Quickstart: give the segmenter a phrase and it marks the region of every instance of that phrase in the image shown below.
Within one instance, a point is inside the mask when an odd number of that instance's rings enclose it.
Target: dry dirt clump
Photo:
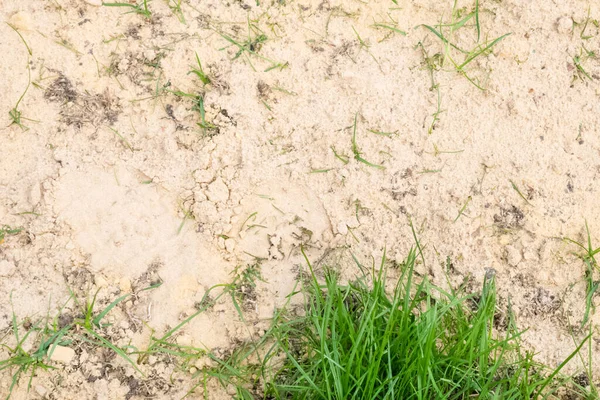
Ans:
[[[181,398],[193,388],[192,397],[232,398],[232,392],[211,381],[204,386],[202,371],[215,364],[209,353],[225,357],[265,332],[275,311],[282,307],[307,271],[302,248],[321,276],[323,267],[334,265],[344,280],[359,274],[354,257],[370,267],[386,253],[391,265],[399,266],[418,237],[423,250],[415,272],[441,286],[464,284],[475,292],[490,271],[495,271],[499,302],[515,314],[499,314],[496,328],[501,332],[513,319],[524,329],[521,345],[549,365],[559,365],[591,327],[597,331],[598,273],[580,258],[589,239],[595,249],[600,238],[599,192],[600,156],[600,8],[594,2],[489,0],[356,2],[311,0],[263,1],[151,1],[112,7],[95,0],[0,0],[0,43],[4,51],[0,61],[0,111],[6,120],[0,124],[0,361],[9,358],[16,343],[15,320],[22,335],[29,331],[23,350],[34,354],[45,330],[76,325],[49,363],[55,370],[38,369],[29,389],[27,374],[11,389],[15,368],[0,369],[0,397],[12,391],[13,399],[102,399]],[[132,363],[85,330],[86,308],[94,298],[93,319],[111,305],[99,324],[88,321],[87,327],[122,351]],[[599,375],[600,341],[592,341],[593,370]],[[581,359],[574,359],[566,369],[577,374],[585,370]],[[464,20],[478,6],[478,18]]]

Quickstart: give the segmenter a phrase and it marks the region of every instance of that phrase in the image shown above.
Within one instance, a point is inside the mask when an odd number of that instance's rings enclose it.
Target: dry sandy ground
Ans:
[[[575,348],[571,329],[579,339],[585,301],[585,267],[564,237],[584,241],[586,219],[593,239],[600,239],[600,210],[596,183],[600,176],[600,61],[585,51],[600,53],[598,30],[591,19],[583,32],[589,5],[591,18],[600,18],[600,8],[592,2],[573,0],[483,0],[480,5],[481,44],[511,33],[464,68],[486,90],[480,90],[454,69],[450,57],[460,63],[465,57],[451,47],[441,67],[445,51],[442,41],[419,24],[434,25],[452,18],[452,1],[336,1],[318,0],[181,2],[181,15],[174,14],[164,0],[150,2],[150,19],[117,7],[99,7],[82,0],[0,0],[1,17],[17,29],[31,49],[31,56],[17,33],[8,24],[0,24],[1,61],[0,224],[23,229],[0,244],[0,335],[8,344],[13,309],[19,321],[56,315],[69,297],[69,287],[81,303],[99,289],[99,309],[126,292],[136,294],[111,312],[106,333],[116,344],[145,348],[153,329],[159,334],[193,313],[210,286],[228,282],[250,265],[264,277],[244,300],[246,323],[241,322],[231,302],[223,301],[187,325],[176,341],[224,354],[237,343],[261,335],[275,307],[282,305],[304,264],[298,248],[304,243],[312,260],[336,264],[348,277],[355,273],[350,251],[367,265],[381,258],[385,248],[390,260],[402,260],[414,242],[410,218],[424,247],[425,261],[417,269],[438,284],[459,284],[471,275],[474,291],[490,268],[496,271],[501,304],[511,302],[527,347],[538,352],[538,360],[557,365]],[[155,357],[141,367],[151,379],[147,381],[110,352],[79,344],[56,371],[39,374],[28,393],[26,379],[14,390],[14,398],[80,399],[181,398],[194,382],[169,357]],[[478,32],[472,19],[452,36],[452,41],[469,50],[475,47]],[[28,84],[28,68],[32,84],[19,105],[25,129],[10,123],[9,113]],[[425,58],[429,55],[441,101],[439,119],[429,134],[438,99]],[[202,95],[207,130],[191,97],[175,95],[176,91]],[[212,82],[205,86],[190,70],[197,65],[196,52]],[[12,375],[0,372],[0,394],[7,394]],[[241,55],[226,37],[252,42]],[[81,310],[72,299],[61,312],[67,319]],[[475,2],[460,1],[458,7],[471,12]],[[598,360],[600,342],[593,341],[594,362]],[[584,368],[578,360],[570,365],[572,371]],[[161,281],[158,289],[139,291]],[[201,389],[190,396],[201,399]]]

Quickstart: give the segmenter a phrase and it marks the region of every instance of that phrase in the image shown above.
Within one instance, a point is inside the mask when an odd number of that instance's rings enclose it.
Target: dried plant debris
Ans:
[[[43,97],[49,101],[61,103],[59,113],[61,122],[79,129],[87,124],[94,126],[107,125],[113,125],[117,120],[121,109],[117,98],[110,93],[107,89],[100,94],[89,93],[88,90],[82,93],[78,92],[71,81],[62,74],[59,75],[46,90]]]

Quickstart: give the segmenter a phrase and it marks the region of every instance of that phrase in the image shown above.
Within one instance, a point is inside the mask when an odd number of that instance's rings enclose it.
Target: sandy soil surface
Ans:
[[[453,67],[467,58],[421,25],[452,21],[452,1],[336,1],[318,0],[181,2],[181,13],[173,12],[174,1],[150,1],[151,17],[128,12],[130,8],[97,6],[94,0],[0,1],[1,17],[19,31],[32,53],[9,24],[0,24],[0,111],[0,224],[23,229],[0,243],[0,334],[10,333],[13,310],[19,321],[57,314],[72,292],[82,303],[97,291],[101,307],[123,294],[135,293],[111,312],[106,334],[119,346],[147,347],[152,330],[161,333],[193,313],[210,286],[229,282],[249,267],[263,276],[244,300],[245,323],[226,300],[191,321],[175,340],[224,355],[239,343],[263,333],[275,308],[282,305],[305,265],[299,250],[302,244],[317,265],[336,264],[349,277],[357,272],[350,253],[368,265],[381,258],[385,248],[389,259],[401,261],[415,242],[409,221],[413,223],[426,255],[418,271],[440,285],[459,284],[469,277],[475,291],[489,269],[495,269],[501,304],[511,302],[527,348],[538,352],[538,360],[557,366],[574,348],[585,310],[586,266],[572,253],[578,249],[563,238],[585,241],[585,220],[594,240],[600,240],[600,210],[596,183],[600,177],[600,72],[598,28],[593,19],[600,18],[600,7],[584,1],[485,0],[480,2],[480,45],[510,33],[464,67],[467,77]],[[145,379],[120,358],[82,343],[50,372],[40,372],[28,393],[26,379],[13,391],[14,398],[79,399],[181,398],[194,383],[189,374],[205,364],[203,358],[183,372],[169,356],[153,357],[141,367],[150,379]],[[462,49],[477,49],[477,29],[472,19],[450,37]],[[10,123],[9,114],[31,79],[31,85],[18,106],[23,127]],[[0,394],[6,394],[12,380],[9,371],[0,372]],[[197,55],[211,83],[205,84],[189,70],[198,69]],[[73,318],[81,309],[71,300],[60,313]],[[474,7],[474,1],[458,1],[464,15]],[[594,361],[598,361],[598,341],[593,342]],[[578,360],[570,366],[573,371],[584,369]],[[202,398],[201,388],[189,397]],[[160,288],[140,290],[161,282]]]

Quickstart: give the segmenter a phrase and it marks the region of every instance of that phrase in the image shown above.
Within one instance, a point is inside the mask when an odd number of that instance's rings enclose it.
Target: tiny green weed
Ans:
[[[111,127],[107,127],[114,133],[114,135],[118,137],[120,141],[125,147],[131,151],[135,151],[134,150],[129,141],[120,133],[115,129]]]
[[[16,32],[25,46],[30,57],[32,56],[32,51],[30,47],[22,35],[17,28],[13,25],[9,23],[7,23],[8,26]]]
[[[200,120],[197,124],[202,130],[204,136],[212,136],[219,133],[219,127],[212,123],[206,120],[206,111],[204,105],[204,93],[196,94],[187,93],[179,90],[175,90],[163,89],[166,91],[175,95],[179,97],[186,97],[192,99],[193,103],[192,110],[198,112]]]
[[[453,223],[456,223],[460,217],[461,217],[468,206],[472,199],[472,196],[468,196],[467,200],[459,211],[457,216],[456,217],[453,221]]]
[[[577,22],[573,20],[574,27],[581,27],[581,30],[579,34],[580,39],[585,40],[589,40],[599,35],[600,33],[600,21],[597,19],[591,17],[591,10],[588,6],[587,14],[585,18],[582,22]]]
[[[432,120],[428,128],[428,134],[432,134],[437,125],[437,123],[440,119],[440,115],[445,111],[441,109],[442,100],[439,82],[436,81],[435,72],[441,69],[442,57],[440,52],[431,57],[422,42],[419,42],[415,47],[415,49],[419,48],[422,54],[424,67],[429,73],[431,84],[429,90],[436,93],[437,105],[437,109],[432,115]]]
[[[387,33],[385,37],[378,42],[380,42],[388,38],[394,34],[399,34],[403,36],[407,36],[407,32],[402,30],[398,28],[398,21],[394,20],[389,13],[387,15],[388,19],[381,21],[373,21],[372,27],[376,29],[384,29]]]

